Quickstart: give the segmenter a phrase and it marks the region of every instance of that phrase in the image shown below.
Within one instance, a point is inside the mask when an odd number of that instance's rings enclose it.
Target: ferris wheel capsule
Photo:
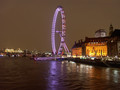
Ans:
[[[62,6],[58,6],[56,10],[55,11],[53,18],[52,27],[51,36],[52,50],[54,55],[57,55],[55,54],[60,55],[63,53],[63,48],[67,54],[68,52],[69,54],[69,50],[65,42],[66,30],[66,23],[65,14]],[[62,23],[62,30],[61,31],[56,31],[56,24],[57,18],[59,11],[61,13],[61,17],[62,21],[61,19]],[[55,39],[56,32],[57,34],[59,32],[60,35],[59,35],[61,39],[59,48],[60,49],[56,50]],[[61,32],[61,33],[60,34],[60,32]]]

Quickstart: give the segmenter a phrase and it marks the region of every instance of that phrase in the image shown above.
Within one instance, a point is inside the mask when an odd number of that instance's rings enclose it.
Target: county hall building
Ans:
[[[79,40],[77,43],[76,41],[72,48],[72,56],[75,57],[85,56],[94,57],[102,57],[111,56],[109,57],[119,56],[120,58],[120,29],[117,29],[113,30],[113,26],[111,25],[110,24],[109,31],[109,36],[107,36],[107,34],[104,29],[100,29],[95,32],[95,37],[91,38],[87,37],[86,36],[85,41]]]

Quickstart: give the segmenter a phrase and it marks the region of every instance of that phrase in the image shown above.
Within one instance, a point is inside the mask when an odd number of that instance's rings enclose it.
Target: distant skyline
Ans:
[[[67,28],[66,33],[66,44],[70,50],[75,41],[80,40],[78,39],[83,39],[87,36],[88,37],[94,37],[94,34],[96,30],[101,29],[105,29],[108,36],[109,28],[110,24],[112,24],[115,30],[116,27],[116,29],[120,28],[120,10],[119,12],[120,4],[120,0],[0,0],[0,48],[17,48],[34,50],[34,49],[42,51],[40,52],[51,51],[51,33],[52,21],[55,9],[59,6],[59,5],[63,7],[65,12],[66,18],[66,24]]]

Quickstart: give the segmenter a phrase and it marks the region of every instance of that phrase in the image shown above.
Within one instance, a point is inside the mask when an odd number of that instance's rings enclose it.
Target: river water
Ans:
[[[118,68],[114,68],[100,67],[87,65],[81,64],[77,64],[73,62],[63,61],[37,61],[31,60],[28,58],[13,58],[3,57],[5,58],[0,58],[0,90],[120,90],[120,69]]]

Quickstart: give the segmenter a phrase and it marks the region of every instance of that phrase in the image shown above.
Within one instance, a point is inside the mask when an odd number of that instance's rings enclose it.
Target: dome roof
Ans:
[[[95,32],[95,37],[106,37],[106,33],[107,34],[105,30],[104,29],[100,29]]]
[[[106,32],[104,29],[100,29],[95,32],[95,33],[99,33],[103,32],[107,33]]]

